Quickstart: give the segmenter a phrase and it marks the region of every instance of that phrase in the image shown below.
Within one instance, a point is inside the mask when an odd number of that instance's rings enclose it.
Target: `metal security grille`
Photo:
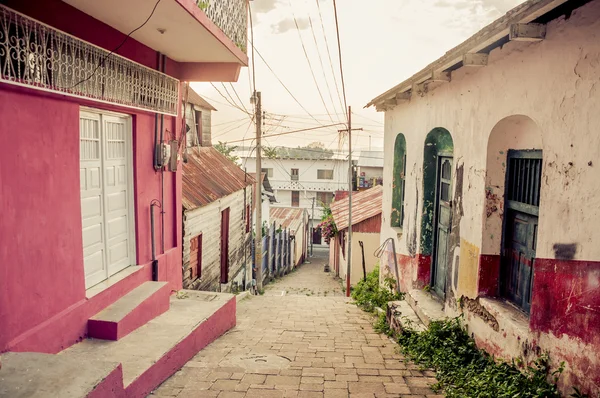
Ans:
[[[509,154],[509,171],[507,191],[507,199],[516,202],[532,206],[539,207],[540,197],[540,186],[542,167],[541,151],[511,151]]]
[[[169,76],[131,61],[115,54],[108,56],[109,52],[19,13],[0,4],[0,82],[33,88],[96,101],[172,115],[177,115],[177,106],[179,81]]]

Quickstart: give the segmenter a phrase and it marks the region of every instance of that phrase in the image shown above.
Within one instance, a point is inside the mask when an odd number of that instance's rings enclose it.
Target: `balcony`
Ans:
[[[145,25],[134,32],[131,37],[149,47],[166,55],[171,59],[182,64],[213,64],[216,68],[226,64],[248,65],[248,58],[246,54],[247,40],[247,7],[246,0],[160,0],[154,13]],[[140,26],[151,13],[157,1],[139,0],[62,0],[62,1],[125,34],[129,33]]]
[[[208,17],[243,53],[247,54],[247,33],[248,29],[247,22],[247,5],[246,0],[196,0],[197,5]]]

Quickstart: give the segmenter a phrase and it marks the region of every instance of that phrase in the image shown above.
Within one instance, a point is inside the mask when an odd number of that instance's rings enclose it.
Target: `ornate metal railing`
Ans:
[[[248,28],[247,11],[247,0],[196,0],[196,3],[217,26],[234,42],[236,46],[246,53],[247,49],[247,32]]]
[[[148,110],[176,116],[179,84],[178,80],[103,49],[0,5],[0,82],[23,86],[132,108]]]

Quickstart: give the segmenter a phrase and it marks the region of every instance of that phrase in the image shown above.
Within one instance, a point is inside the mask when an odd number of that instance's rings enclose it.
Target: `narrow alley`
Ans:
[[[373,318],[352,304],[344,297],[340,283],[323,271],[328,252],[323,248],[316,249],[310,264],[304,264],[296,271],[266,286],[264,296],[252,296],[239,302],[237,308],[237,326],[203,350],[156,390],[151,396],[184,398],[189,397],[296,397],[301,398],[366,397],[439,397],[428,387],[435,382],[432,372],[419,370],[417,366],[406,363],[396,349],[397,345],[384,336],[376,333],[372,329]]]

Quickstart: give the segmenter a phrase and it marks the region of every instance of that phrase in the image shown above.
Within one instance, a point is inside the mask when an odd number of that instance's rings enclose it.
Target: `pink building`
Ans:
[[[59,352],[88,336],[88,319],[149,281],[163,282],[151,296],[167,294],[182,287],[182,214],[180,149],[186,147],[181,113],[186,91],[181,89],[184,81],[236,81],[242,66],[246,66],[247,1],[230,0],[207,6],[192,0],[106,0],[100,1],[78,0],[5,0],[0,7],[0,203],[4,211],[0,219],[0,352],[12,351]],[[235,300],[227,308],[235,324]],[[163,304],[151,307],[158,314]]]

